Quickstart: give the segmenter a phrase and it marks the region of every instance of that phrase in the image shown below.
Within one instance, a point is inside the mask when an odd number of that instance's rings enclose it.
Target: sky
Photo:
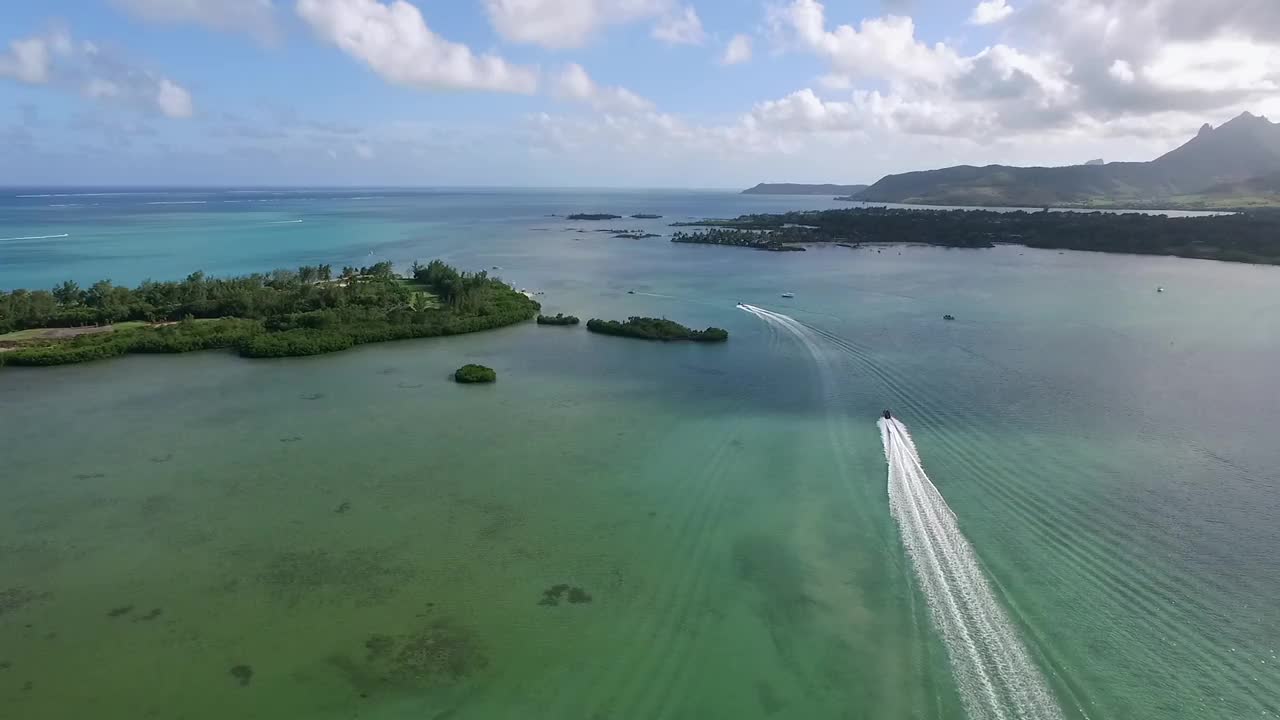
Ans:
[[[0,4],[0,185],[333,185],[745,188],[758,182],[870,183],[887,174],[962,164],[1068,165],[1092,160],[1149,160],[1189,139],[1203,123],[1220,124],[1244,111],[1280,116],[1280,0],[473,0],[6,0]]]

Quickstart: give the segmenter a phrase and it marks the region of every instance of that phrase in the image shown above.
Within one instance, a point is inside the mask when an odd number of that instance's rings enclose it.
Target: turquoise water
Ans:
[[[0,242],[0,287],[179,277],[195,269],[227,274],[302,263],[443,258],[541,292],[545,309],[599,318],[647,314],[730,329],[726,346],[656,345],[531,324],[473,336],[378,345],[318,358],[252,362],[222,353],[136,358],[59,369],[0,369],[0,706],[20,718],[714,718],[1267,718],[1280,716],[1280,503],[1277,499],[1280,269],[1219,263],[1021,249],[827,248],[784,254],[611,238],[596,226],[668,232],[672,219],[838,205],[826,199],[679,192],[363,191],[11,198],[0,202],[0,238],[68,236]],[[890,501],[923,479],[892,485],[877,415],[894,407],[939,498],[968,547],[904,522]],[[946,623],[929,583],[991,597]],[[498,369],[495,387],[457,387],[447,374],[469,360]],[[665,219],[572,223],[546,215],[577,212],[662,213]],[[1050,692],[1052,708],[1030,710],[1008,678],[1031,678]],[[938,574],[925,573],[911,543],[930,543],[949,557]],[[560,583],[583,589],[591,602],[539,604]],[[973,700],[974,677],[998,687],[996,705]],[[768,322],[736,305],[757,305],[797,323]],[[1008,631],[1021,652],[1000,655],[992,638]],[[973,654],[957,644],[955,628],[977,634]],[[977,564],[976,580],[954,570],[965,559]]]

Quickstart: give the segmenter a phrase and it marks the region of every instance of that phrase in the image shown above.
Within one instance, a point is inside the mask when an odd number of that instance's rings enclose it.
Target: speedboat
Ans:
[[[795,297],[794,293],[789,292],[781,293],[781,297],[790,299]]]
[[[887,420],[892,418],[891,412],[889,409],[885,409],[882,414],[882,417]]]

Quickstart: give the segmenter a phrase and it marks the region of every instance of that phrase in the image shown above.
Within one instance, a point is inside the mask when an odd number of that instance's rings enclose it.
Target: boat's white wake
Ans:
[[[971,546],[960,530],[954,515],[925,472],[911,436],[900,420],[878,421],[888,466],[888,491],[891,513],[896,521],[935,626],[943,638],[957,686],[969,717],[975,720],[1061,720],[1062,716],[1050,689],[1018,637],[1018,633],[988,583]],[[815,356],[826,382],[830,377],[830,365],[821,347],[824,336],[791,317],[742,303],[740,308],[791,334]]]
[[[976,720],[994,719],[1057,720],[1063,717],[1049,688],[1018,637],[1017,632],[985,578],[972,547],[960,531],[954,515],[925,472],[913,442],[904,425],[896,419],[878,421],[888,465],[888,489],[891,513],[899,525],[900,532],[935,624],[944,639],[959,692],[970,717]]]

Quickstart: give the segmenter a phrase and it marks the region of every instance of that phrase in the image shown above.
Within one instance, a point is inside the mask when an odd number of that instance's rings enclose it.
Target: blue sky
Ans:
[[[838,1],[796,0],[106,0],[45,0],[0,8],[0,159],[3,184],[226,184],[576,185],[738,187],[761,181],[870,182],[887,173],[962,163],[1070,164],[1101,156],[1111,160],[1148,159],[1176,145],[1205,121],[1217,124],[1245,109],[1266,113],[1280,85],[1274,6],[1240,0],[1242,11],[1200,18],[1190,0],[1147,0],[1143,10],[1124,0]]]

